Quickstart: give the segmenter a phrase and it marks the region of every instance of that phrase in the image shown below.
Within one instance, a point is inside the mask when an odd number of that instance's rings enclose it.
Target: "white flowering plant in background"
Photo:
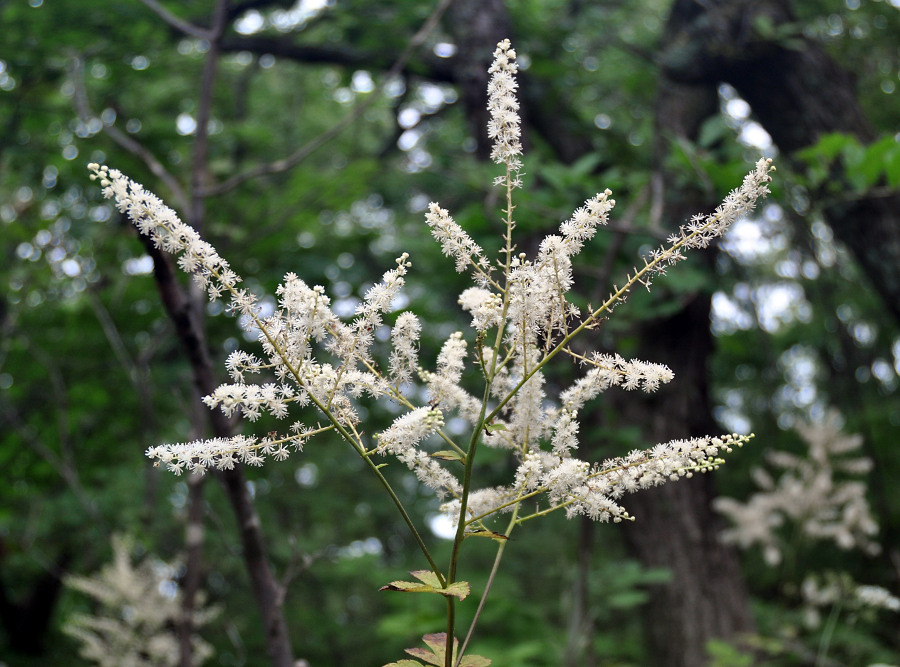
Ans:
[[[105,194],[161,249],[178,256],[178,264],[215,300],[221,298],[258,333],[262,354],[234,351],[225,363],[232,380],[204,399],[208,407],[254,421],[266,412],[291,424],[281,434],[247,435],[151,447],[147,456],[176,474],[285,460],[316,435],[334,430],[376,475],[401,513],[429,566],[412,574],[415,581],[394,581],[384,589],[442,595],[447,605],[447,631],[423,637],[428,648],[408,649],[409,654],[433,665],[487,666],[488,659],[464,654],[474,623],[461,647],[455,635],[455,605],[469,595],[469,585],[459,577],[460,547],[469,536],[487,536],[498,540],[498,563],[511,530],[526,520],[558,510],[600,521],[633,520],[620,501],[628,493],[714,469],[722,463],[721,455],[744,444],[750,436],[731,434],[670,441],[597,463],[578,459],[579,416],[594,398],[612,388],[651,392],[674,378],[668,366],[603,352],[577,352],[572,340],[607,319],[637,283],[649,288],[652,280],[683,259],[687,250],[706,247],[769,192],[771,161],[763,159],[711,215],[697,215],[648,256],[596,307],[580,308],[568,299],[574,284],[573,260],[606,222],[615,203],[608,189],[590,198],[542,242],[535,258],[516,251],[514,194],[523,184],[516,54],[507,39],[496,46],[488,91],[493,160],[504,168],[494,183],[506,192],[501,220],[504,248],[491,259],[439,203],[430,204],[425,217],[432,234],[459,272],[470,275],[473,284],[459,295],[459,305],[471,318],[469,330],[449,335],[433,365],[419,360],[419,339],[423,326],[414,312],[392,313],[392,306],[413,264],[404,252],[365,297],[348,322],[335,315],[325,291],[289,272],[277,289],[278,309],[263,317],[258,296],[241,287],[241,279],[216,250],[151,193],[113,168],[89,165]],[[443,500],[442,509],[457,526],[447,567],[440,567],[381,470],[387,456],[399,460]],[[506,485],[479,490],[473,485],[478,452],[483,446],[505,450],[515,461],[516,472]],[[393,401],[404,410],[387,429],[369,437],[356,407],[365,399]],[[567,360],[584,370],[576,381],[557,396],[547,396],[543,374],[549,362]],[[373,350],[375,330],[391,322],[391,352],[381,360]],[[442,427],[451,416],[466,421],[467,437],[460,440]],[[419,405],[409,387],[418,380],[427,389],[428,401]],[[423,663],[408,659],[390,664],[406,667]],[[508,514],[505,527],[496,528],[494,519]],[[469,392],[474,376],[481,385],[478,394]]]
[[[92,614],[77,613],[70,616],[63,628],[64,632],[80,642],[80,656],[100,667],[175,667],[181,664],[179,639],[175,629],[184,623],[181,591],[176,582],[178,566],[146,557],[136,564],[132,562],[133,540],[121,535],[112,537],[113,560],[90,577],[68,576],[64,581],[66,586],[93,599],[97,608]],[[194,664],[201,665],[214,655],[212,647],[195,632],[190,639]],[[194,629],[205,626],[219,614],[219,608],[204,606],[202,598],[189,621]]]
[[[841,416],[836,410],[832,410],[817,424],[798,423],[795,428],[807,447],[806,455],[800,456],[784,451],[769,451],[766,457],[778,476],[760,466],[751,473],[759,489],[745,503],[725,496],[714,499],[714,508],[728,519],[731,526],[722,533],[722,540],[746,549],[758,544],[762,549],[765,562],[772,567],[780,563],[785,545],[781,533],[790,532],[795,540],[797,533],[808,539],[830,541],[843,550],[857,549],[872,556],[881,551],[877,539],[878,527],[872,515],[866,496],[867,485],[860,476],[869,472],[873,466],[872,459],[857,455],[863,443],[862,435],[843,433]]]
[[[721,540],[747,550],[759,545],[765,563],[772,568],[781,565],[788,544],[830,542],[843,551],[860,551],[872,557],[882,550],[877,540],[878,528],[866,497],[867,485],[862,476],[870,472],[874,464],[870,458],[859,455],[863,445],[862,435],[844,433],[842,415],[832,408],[815,424],[799,423],[794,427],[807,448],[803,456],[777,450],[766,452],[770,469],[755,467],[751,474],[759,489],[744,502],[728,497],[718,497],[713,502],[713,508],[724,515],[731,525],[721,533]],[[822,626],[817,654],[824,660],[840,617],[844,615],[851,624],[860,619],[876,624],[880,621],[879,614],[900,614],[900,600],[884,587],[859,584],[846,572],[811,572],[795,563],[788,563],[785,570],[803,570],[803,579],[796,584],[804,625],[814,632]],[[823,627],[822,610],[827,610],[827,619]]]

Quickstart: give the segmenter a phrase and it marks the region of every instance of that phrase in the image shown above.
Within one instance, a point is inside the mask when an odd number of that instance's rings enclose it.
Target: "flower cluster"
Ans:
[[[683,251],[692,248],[700,249],[706,248],[717,238],[721,237],[735,221],[750,214],[755,208],[756,202],[769,193],[768,184],[771,180],[771,159],[760,159],[756,164],[755,169],[745,176],[741,187],[730,192],[722,203],[709,215],[696,214],[687,224],[681,226],[678,232],[669,236],[666,246],[662,246],[650,253],[652,260],[652,274],[664,274],[667,268],[684,259]]]
[[[490,270],[490,263],[484,255],[482,249],[452,218],[447,210],[432,202],[426,215],[426,222],[431,229],[432,236],[440,243],[444,256],[451,256],[455,259],[457,272],[464,272],[470,265],[486,278],[486,272]]]
[[[181,654],[178,637],[173,629],[182,623],[185,612],[180,591],[175,580],[178,567],[148,558],[135,565],[130,556],[132,541],[122,536],[113,536],[112,541],[114,560],[91,577],[69,576],[63,581],[67,587],[93,598],[100,608],[93,614],[73,614],[68,619],[62,630],[80,642],[80,656],[101,667],[175,667],[180,664]],[[201,665],[213,655],[213,647],[195,633],[191,637],[191,652],[196,665]],[[195,628],[205,625],[220,613],[217,608],[205,606],[202,595],[190,621]]]
[[[451,498],[443,507],[455,520],[478,525],[488,517],[540,496],[545,504],[535,515],[558,509],[602,521],[631,519],[618,500],[627,493],[718,467],[721,453],[743,444],[748,438],[734,435],[671,441],[597,464],[578,459],[579,416],[590,401],[612,387],[651,392],[674,378],[667,366],[603,352],[580,352],[570,346],[575,337],[608,315],[629,289],[678,260],[685,249],[705,246],[767,192],[769,164],[764,160],[710,217],[693,219],[599,307],[584,312],[568,299],[575,282],[574,259],[607,221],[615,204],[608,189],[594,195],[542,241],[534,258],[514,252],[511,192],[521,184],[522,151],[514,50],[506,39],[498,45],[490,71],[488,132],[494,143],[492,157],[506,169],[496,182],[506,188],[505,248],[494,263],[445,209],[432,202],[424,218],[444,254],[453,258],[457,272],[470,271],[474,284],[460,294],[459,305],[471,315],[471,339],[458,330],[445,340],[432,371],[419,364],[419,339],[423,326],[414,314],[391,312],[411,266],[405,253],[367,294],[349,322],[337,317],[322,286],[310,286],[290,272],[277,289],[277,310],[263,318],[256,297],[237,287],[240,279],[211,247],[156,198],[115,170],[91,164],[105,195],[162,249],[179,255],[179,265],[194,276],[213,299],[224,295],[257,333],[264,355],[232,352],[226,364],[232,380],[205,398],[207,406],[254,420],[265,412],[282,420],[297,410],[314,417],[315,428],[296,422],[286,436],[240,436],[150,448],[147,455],[176,472],[263,463],[267,457],[283,459],[317,433],[333,429],[364,458],[394,456],[440,496]],[[469,487],[477,447],[481,444],[508,450],[515,463],[511,484],[479,490]],[[401,407],[401,414],[385,430],[368,437],[360,426],[359,402],[365,397],[390,400]],[[549,395],[543,371],[551,359],[567,357],[589,369],[556,395]],[[393,317],[386,369],[382,370],[374,349],[375,331]],[[468,442],[459,442],[442,428],[450,418],[468,425]],[[475,367],[484,386],[477,396],[462,386],[466,369]],[[426,390],[423,404],[414,403],[416,381]],[[431,449],[440,440],[442,451]]]
[[[511,48],[510,40],[506,39],[500,42],[494,52],[494,60],[488,71],[492,76],[488,85],[488,107],[491,117],[487,129],[489,138],[493,141],[491,157],[497,164],[505,164],[510,172],[515,174],[514,181],[516,186],[521,185],[518,172],[522,165],[520,157],[522,153],[520,122],[518,111],[519,105],[516,95],[518,84],[515,77],[518,71],[515,50]],[[503,183],[504,177],[500,176],[497,184]]]
[[[812,629],[818,628],[822,621],[820,609],[835,609],[845,608],[855,613],[866,611],[883,611],[900,613],[900,599],[883,587],[872,585],[861,585],[854,582],[850,576],[845,573],[838,574],[830,572],[823,576],[810,575],[805,578],[800,588],[803,605],[803,614],[806,625]]]
[[[768,458],[773,467],[781,471],[777,481],[766,469],[755,469],[753,476],[761,490],[754,494],[744,503],[725,497],[716,498],[714,508],[729,519],[732,525],[721,534],[724,541],[737,544],[745,549],[757,544],[762,547],[765,560],[772,565],[780,563],[782,546],[779,529],[791,522],[807,538],[830,540],[843,550],[858,548],[870,554],[877,553],[879,545],[873,538],[878,530],[866,499],[866,484],[851,477],[839,478],[837,473],[852,476],[866,473],[871,467],[871,460],[863,457],[846,458],[863,445],[860,435],[848,435],[842,432],[840,415],[833,410],[819,423],[812,425],[798,425],[796,429],[809,448],[806,456],[799,456],[781,451],[772,452]]]
[[[574,414],[562,410],[556,423],[551,441],[552,451],[533,449],[526,454],[516,473],[514,484],[510,487],[496,487],[481,493],[470,500],[467,509],[471,521],[478,521],[495,512],[512,510],[512,506],[526,498],[546,493],[551,509],[565,508],[567,517],[583,515],[600,522],[630,520],[634,518],[617,502],[623,495],[692,476],[696,472],[707,472],[718,468],[724,461],[718,454],[728,453],[748,442],[752,436],[730,434],[721,436],[674,440],[645,450],[635,450],[623,457],[615,457],[593,465],[571,457],[571,450],[577,448],[577,422]],[[452,518],[459,517],[460,501],[451,501],[442,505],[442,511]]]
[[[194,277],[198,284],[207,291],[211,299],[215,300],[227,291],[232,295],[231,307],[242,314],[251,313],[256,303],[253,296],[244,290],[236,289],[241,279],[219,255],[213,246],[202,239],[194,229],[181,221],[177,214],[155,195],[125,176],[118,170],[92,162],[88,167],[92,173],[91,180],[99,180],[104,197],[115,200],[118,210],[129,217],[140,233],[152,239],[157,247],[168,253],[179,255],[178,264],[181,269]]]

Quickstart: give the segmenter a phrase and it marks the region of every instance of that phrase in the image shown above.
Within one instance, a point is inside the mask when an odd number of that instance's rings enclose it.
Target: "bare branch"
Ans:
[[[141,0],[142,3],[150,9],[165,22],[176,29],[186,34],[200,39],[211,40],[213,36],[214,30],[207,30],[196,26],[180,18],[171,12],[155,0]]]

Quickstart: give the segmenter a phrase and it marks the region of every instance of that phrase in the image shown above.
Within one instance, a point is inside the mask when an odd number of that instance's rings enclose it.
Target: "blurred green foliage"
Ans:
[[[65,558],[72,573],[88,574],[110,558],[109,535],[133,533],[142,549],[170,560],[180,552],[187,494],[185,481],[152,469],[142,453],[149,445],[189,438],[190,372],[159,302],[142,246],[87,178],[87,161],[107,162],[174,203],[143,162],[111,141],[101,129],[113,125],[153,154],[185,186],[190,180],[192,132],[205,43],[172,30],[140,2],[31,1],[0,4],[0,249],[0,579],[11,601],[25,601],[39,578]],[[602,347],[643,318],[664,315],[681,294],[699,290],[726,296],[742,316],[713,323],[718,346],[711,365],[719,418],[725,427],[751,423],[759,442],[717,474],[720,488],[739,498],[753,490],[747,473],[767,448],[798,448],[790,424],[830,405],[839,407],[877,465],[869,483],[888,551],[899,549],[900,497],[889,491],[897,475],[899,333],[845,251],[835,246],[807,194],[822,188],[831,197],[900,185],[900,109],[896,98],[898,14],[887,2],[797,2],[800,33],[819,37],[859,78],[860,99],[882,138],[865,147],[849,136],[831,135],[799,154],[796,171],[780,162],[776,196],[763,213],[765,251],[748,259],[736,245],[719,254],[715,277],[693,261],[665,280],[665,299],[636,295],[597,341]],[[353,125],[290,171],[250,180],[208,201],[205,234],[253,288],[271,294],[285,272],[294,271],[350,308],[403,250],[412,254],[408,305],[427,323],[421,359],[428,364],[444,336],[465,324],[454,298],[465,284],[427,236],[422,210],[436,199],[490,252],[497,248],[498,196],[488,188],[495,171],[477,162],[454,87],[433,78],[434,56],[427,47]],[[430,599],[379,593],[377,588],[420,565],[405,528],[373,479],[336,438],[325,435],[287,462],[247,471],[277,573],[293,572],[285,607],[296,653],[314,665],[380,665],[440,626],[443,608]],[[656,72],[651,59],[670,3],[571,3],[531,0],[510,4],[515,47],[531,61],[522,84],[540,91],[541,101],[568,111],[591,152],[565,165],[541,137],[533,135],[526,159],[527,185],[516,211],[524,242],[547,232],[594,192],[610,187],[622,212],[649,186]],[[359,62],[300,62],[237,50],[221,56],[212,109],[209,171],[215,181],[280,158],[327,130],[367,96],[364,71],[376,84],[432,9],[432,3],[340,2],[292,28],[300,43],[364,57]],[[556,666],[571,660],[569,622],[578,580],[578,524],[556,516],[515,533],[472,646],[499,665]],[[625,559],[617,527],[596,527],[587,605],[595,631],[589,640],[599,665],[643,664],[639,609],[648,588],[666,576]],[[207,483],[205,497],[204,587],[225,609],[214,643],[219,665],[265,665],[263,639],[227,501],[215,483]],[[800,628],[794,583],[802,568],[848,570],[865,582],[891,586],[890,563],[798,544],[779,572],[751,552],[744,562],[764,636],[783,637],[786,626],[815,647],[818,636]],[[737,144],[735,127],[724,115],[708,122],[697,145],[681,145],[668,158],[690,183],[703,182],[719,196],[736,183],[756,149]],[[863,620],[841,624],[831,654],[849,664],[889,660],[897,642],[885,625]],[[11,654],[0,632],[0,660],[10,665],[80,665],[72,643],[59,630],[63,617],[89,603],[67,591],[60,598],[40,655]],[[656,241],[644,205],[614,256],[614,267],[626,271]],[[234,319],[210,305],[207,324],[216,363],[244,341]],[[434,513],[438,502],[393,464],[387,474],[421,523]],[[598,270],[613,236],[602,234],[581,267],[584,303],[606,292]],[[769,326],[763,288],[788,283],[799,286],[802,303]],[[491,540],[477,540],[464,553],[473,588],[482,590],[494,555]],[[750,665],[742,649],[719,644],[709,648],[715,666]],[[181,17],[204,24],[211,1],[165,4]],[[600,443],[634,447],[635,432],[626,425],[615,433],[594,433]],[[484,475],[501,480],[510,474],[505,461],[486,452]],[[382,409],[369,413],[373,433],[394,417]],[[426,47],[453,40],[446,26],[430,37]],[[93,122],[78,116],[82,103],[90,105]],[[283,39],[285,34],[268,27],[260,35]],[[828,190],[837,171],[844,190]],[[460,610],[466,625],[475,605]],[[627,356],[627,335],[615,350]],[[798,378],[798,358],[810,372]],[[806,664],[779,658],[767,664]]]

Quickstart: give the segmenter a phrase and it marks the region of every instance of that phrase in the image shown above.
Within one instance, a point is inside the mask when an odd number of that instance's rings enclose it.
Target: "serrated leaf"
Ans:
[[[464,456],[460,455],[459,453],[452,450],[440,450],[442,451],[435,452],[431,454],[431,457],[441,460],[455,461],[464,461]]]
[[[380,591],[388,590],[392,591],[414,593],[433,593],[449,597],[455,597],[462,601],[470,594],[470,587],[468,583],[463,581],[455,582],[446,588],[442,587],[436,574],[428,569],[409,572],[422,583],[403,581],[394,581],[387,585],[380,588]]]
[[[408,648],[403,650],[407,653],[423,660],[428,664],[440,667],[445,664],[446,644],[446,633],[431,633],[423,636],[423,642],[429,647],[430,651],[419,647]],[[454,638],[453,643],[452,656],[453,662],[455,662],[458,648],[458,640]]]
[[[422,648],[408,648],[404,651],[424,661],[428,665],[433,665],[440,667],[445,664],[444,655],[443,651],[439,654],[430,652]]]
[[[420,662],[413,660],[403,659],[399,661],[386,664],[384,667],[425,667]]]
[[[444,631],[440,633],[429,633],[423,636],[422,639],[425,644],[431,648],[434,653],[443,655],[446,651],[447,635]],[[454,636],[453,643],[453,656],[455,659],[458,646],[458,641]]]
[[[432,633],[423,636],[423,642],[432,650],[428,650],[418,647],[404,649],[407,653],[423,660],[429,665],[441,667],[445,664],[446,642],[446,633]],[[459,663],[459,667],[488,667],[493,663],[490,659],[476,655],[470,655],[464,657]],[[458,649],[458,639],[453,638],[452,661],[456,664]],[[395,663],[402,667],[408,667],[402,663]],[[407,661],[412,663],[415,661]]]
[[[496,532],[484,529],[469,532],[465,534],[465,537],[480,537],[493,539],[501,543],[509,539],[506,535]]]

